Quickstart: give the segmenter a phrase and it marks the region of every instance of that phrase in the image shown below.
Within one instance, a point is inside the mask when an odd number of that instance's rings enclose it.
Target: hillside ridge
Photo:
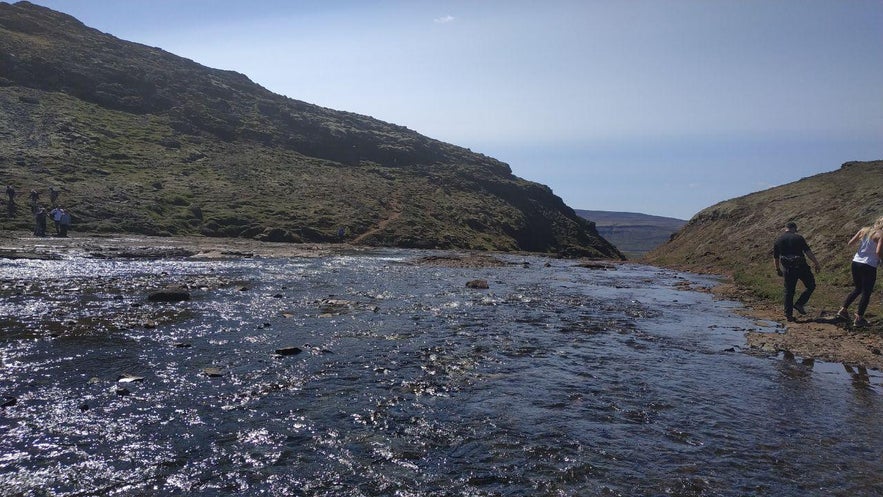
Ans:
[[[654,264],[674,266],[698,272],[732,275],[736,282],[750,289],[757,297],[773,302],[781,300],[781,280],[775,275],[772,257],[772,244],[787,222],[794,221],[821,263],[823,271],[817,276],[818,286],[811,304],[835,308],[851,286],[849,263],[855,248],[845,245],[860,227],[870,224],[883,213],[883,161],[847,161],[839,169],[804,178],[790,183],[715,204],[697,213],[671,240],[647,255],[645,260]]]
[[[0,169],[4,182],[15,185],[20,193],[17,210],[4,210],[0,228],[28,229],[33,222],[24,200],[27,191],[37,189],[44,204],[50,185],[61,191],[59,202],[73,212],[76,230],[102,232],[129,232],[153,235],[190,235],[246,237],[279,242],[326,242],[344,239],[369,245],[490,250],[518,250],[601,258],[622,258],[622,254],[546,186],[514,176],[507,164],[464,148],[432,139],[407,128],[354,113],[337,111],[274,94],[239,73],[209,68],[154,47],[122,40],[89,27],[71,16],[26,2],[0,3]]]
[[[668,241],[688,221],[674,218],[631,212],[601,211],[595,210],[582,210],[576,209],[577,215],[594,222],[599,233],[603,237],[611,242],[630,259],[640,259],[648,252]]]

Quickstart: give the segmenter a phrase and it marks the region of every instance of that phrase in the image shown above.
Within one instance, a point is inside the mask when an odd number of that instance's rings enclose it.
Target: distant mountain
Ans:
[[[0,3],[0,181],[18,187],[19,210],[0,217],[0,228],[29,229],[33,221],[25,205],[28,190],[41,190],[41,202],[48,203],[48,186],[61,189],[60,202],[74,212],[74,229],[82,231],[248,237],[271,241],[335,241],[341,228],[352,243],[406,247],[519,250],[604,258],[623,256],[547,187],[514,176],[507,164],[469,150],[428,138],[411,130],[361,115],[328,109],[271,93],[238,73],[208,68],[159,49],[124,41],[85,26],[73,17],[25,2]]]
[[[817,276],[818,286],[812,304],[821,305],[825,303],[835,310],[851,284],[849,266],[855,247],[847,247],[846,243],[861,226],[868,225],[883,214],[883,161],[844,163],[840,169],[716,204],[697,213],[673,239],[646,255],[651,263],[679,267],[699,272],[732,274],[737,282],[753,290],[758,296],[772,300],[781,299],[781,279],[776,277],[772,257],[772,244],[787,222],[796,221],[800,233],[804,235],[822,265],[822,272]]]
[[[687,221],[679,219],[636,213],[587,210],[576,209],[577,215],[595,222],[596,228],[601,236],[612,243],[630,259],[638,259],[651,250],[668,241]]]

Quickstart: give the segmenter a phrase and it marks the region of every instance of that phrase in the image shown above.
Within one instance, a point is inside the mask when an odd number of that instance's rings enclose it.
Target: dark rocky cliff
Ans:
[[[620,258],[619,252],[545,186],[513,176],[507,164],[463,148],[434,140],[406,128],[360,115],[325,108],[270,93],[241,74],[208,68],[157,48],[124,41],[90,28],[70,16],[25,2],[0,5],[0,181],[14,185],[23,193],[37,188],[45,204],[49,185],[62,190],[61,201],[74,212],[77,230],[128,231],[150,234],[203,234],[209,236],[243,236],[276,241],[331,241],[342,227],[350,242],[394,246],[539,251],[581,256]],[[0,218],[4,228],[29,228],[31,223],[22,193],[18,211]]]

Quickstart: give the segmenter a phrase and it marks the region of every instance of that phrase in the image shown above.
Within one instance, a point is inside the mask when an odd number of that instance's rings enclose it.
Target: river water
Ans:
[[[714,284],[709,278],[634,264],[591,270],[570,261],[527,256],[502,256],[504,267],[461,269],[411,263],[427,252],[379,250],[311,258],[214,260],[106,260],[77,257],[59,261],[0,261],[0,348],[3,357],[0,372],[0,495],[561,496],[883,496],[883,383],[878,372],[849,371],[843,366],[743,350],[745,330],[777,331],[734,314],[735,303],[716,300],[701,288]],[[149,291],[175,282],[192,286],[192,300],[180,303],[149,303]],[[490,289],[469,289],[464,283],[475,278],[487,279]]]

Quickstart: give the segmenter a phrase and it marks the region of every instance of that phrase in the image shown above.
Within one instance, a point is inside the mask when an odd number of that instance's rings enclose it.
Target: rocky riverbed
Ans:
[[[883,488],[876,459],[868,451],[883,444],[875,415],[881,411],[883,377],[877,372],[797,356],[771,341],[791,332],[772,321],[742,317],[733,299],[710,296],[717,278],[637,264],[559,259],[528,254],[478,253],[259,243],[245,240],[81,236],[68,239],[36,239],[23,234],[0,245],[0,328],[4,344],[0,356],[0,495],[62,494],[79,495],[529,495],[877,495]],[[768,340],[752,349],[745,342],[756,332]],[[805,450],[818,445],[822,433],[825,450]]]
[[[140,259],[187,258],[208,260],[230,258],[269,257],[324,257],[335,253],[356,252],[367,248],[342,244],[306,244],[272,243],[243,239],[192,237],[153,237],[126,235],[78,235],[66,238],[38,238],[24,232],[5,232],[0,237],[0,259],[55,259],[73,255],[107,259]],[[778,323],[778,333],[746,331],[747,347],[767,351],[780,351],[806,358],[811,358],[879,370],[883,370],[883,333],[873,328],[857,328],[837,319],[832,310],[813,310],[793,323],[783,323],[778,306],[756,301],[732,284],[723,284],[711,290],[721,297],[739,301],[747,306],[740,312],[767,324]],[[488,253],[452,253],[444,255],[432,255],[415,259],[412,264],[456,268],[498,267],[508,264]],[[591,261],[583,264],[587,268],[606,269],[614,263]],[[222,282],[203,280],[189,282],[193,286],[203,286]]]

